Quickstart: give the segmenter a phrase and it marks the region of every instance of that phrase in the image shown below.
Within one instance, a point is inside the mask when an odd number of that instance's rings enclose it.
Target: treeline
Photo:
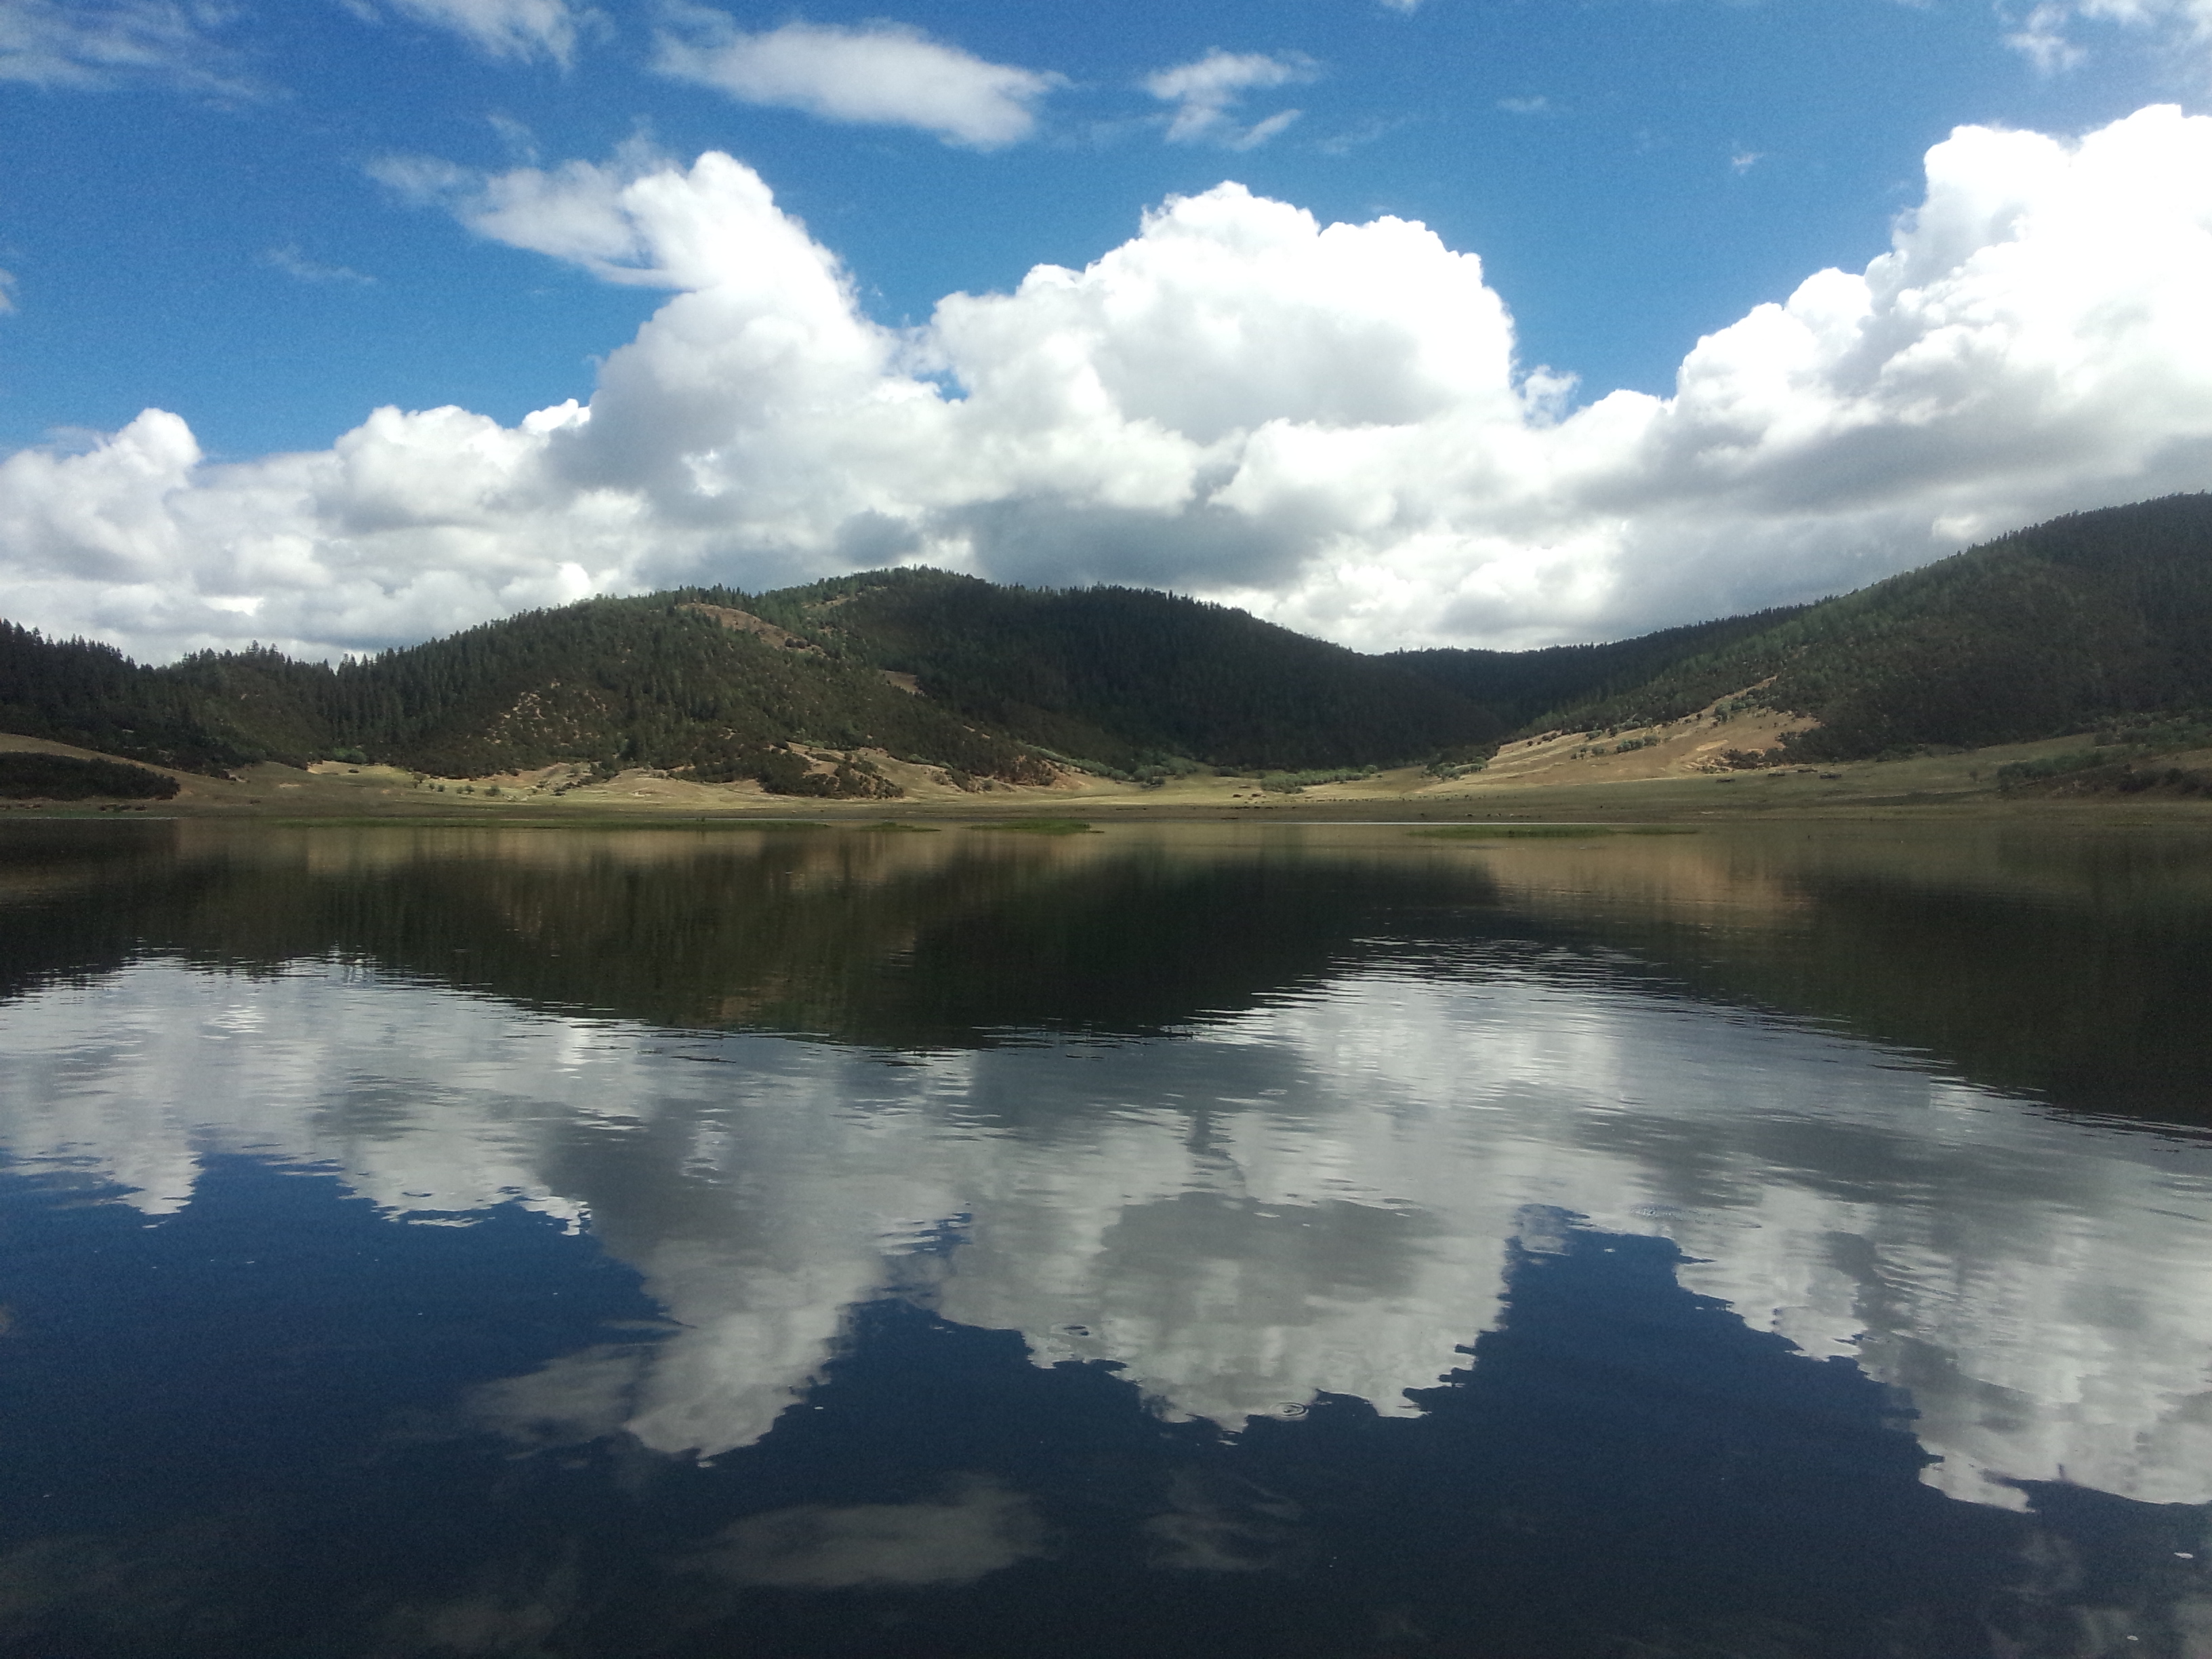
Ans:
[[[258,757],[223,735],[197,694],[176,673],[137,665],[112,646],[81,640],[50,642],[32,630],[0,621],[0,730],[61,741],[189,770],[213,770]]]
[[[85,758],[35,751],[0,751],[0,799],[86,799],[97,798],[144,800],[169,799],[179,792],[176,780],[142,766],[98,758]]]

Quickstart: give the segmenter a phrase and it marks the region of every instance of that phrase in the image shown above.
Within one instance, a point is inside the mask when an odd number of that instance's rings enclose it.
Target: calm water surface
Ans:
[[[2212,841],[2173,834],[1876,826],[1455,844],[1387,828],[1134,827],[1060,840],[982,832],[308,830],[102,823],[3,826],[0,887],[0,1652],[35,1656],[1291,1656],[1601,1659],[2212,1655]]]

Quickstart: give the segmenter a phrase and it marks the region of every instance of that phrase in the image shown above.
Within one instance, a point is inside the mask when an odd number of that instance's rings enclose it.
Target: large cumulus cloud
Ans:
[[[1575,407],[1571,380],[1517,360],[1510,314],[1474,257],[1402,219],[1331,225],[1231,184],[1161,205],[1133,239],[1079,270],[1041,265],[1007,294],[948,296],[923,328],[893,331],[866,318],[848,274],[741,162],[711,152],[687,167],[645,154],[489,177],[421,160],[386,163],[386,181],[492,238],[673,295],[603,367],[589,402],[544,410],[511,428],[459,410],[380,410],[328,452],[210,464],[179,416],[153,410],[86,452],[27,451],[0,463],[0,569],[17,620],[118,639],[152,655],[252,636],[321,653],[406,640],[535,604],[708,578],[759,586],[905,558],[1033,582],[1138,581],[1221,597],[1353,644],[1528,643],[1608,635],[1845,587],[2049,514],[2212,483],[2212,121],[2160,106],[2077,139],[1964,127],[1928,155],[1926,197],[1864,271],[1826,270],[1693,347],[1668,398],[1620,391]]]

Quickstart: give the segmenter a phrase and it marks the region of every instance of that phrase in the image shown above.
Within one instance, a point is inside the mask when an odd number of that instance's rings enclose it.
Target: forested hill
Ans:
[[[1165,757],[1186,757],[1233,769],[1342,769],[1491,745],[1508,730],[1500,716],[1397,664],[1291,632],[1234,609],[1156,592],[1117,588],[1039,590],[1003,586],[934,570],[899,569],[838,579],[743,601],[761,616],[830,651],[915,678],[929,695],[974,720],[1048,750],[1130,768]]]
[[[267,650],[198,655],[166,668],[141,667],[105,645],[55,641],[0,623],[0,728],[193,769],[354,755],[442,774],[476,775],[564,761],[664,768],[709,781],[757,776],[770,787],[866,794],[878,788],[861,766],[840,766],[829,780],[793,749],[876,750],[971,775],[1043,782],[1054,757],[1121,772],[1195,763],[1270,770],[1339,768],[1483,751],[1504,731],[1498,717],[1396,665],[1294,634],[1225,607],[1128,589],[1029,592],[929,571],[890,571],[760,596],[716,588],[594,601],[487,624],[447,638],[333,667],[294,662]]]
[[[1790,741],[1790,753],[1808,759],[1867,757],[1932,746],[1968,747],[2069,734],[2120,720],[2212,708],[2212,495],[2198,493],[2061,517],[1807,609],[1776,625],[1681,659],[1633,689],[1566,702],[1533,724],[1591,727],[1641,725],[1677,718],[1748,686],[1756,701],[1820,722]]]
[[[1516,730],[1650,725],[1740,693],[1820,723],[1790,739],[1793,755],[1838,758],[2059,736],[2128,716],[2212,708],[2212,496],[2199,494],[2066,517],[1820,605],[1679,628],[1622,642],[1521,653],[1431,651],[1367,657],[1222,606],[1136,589],[1015,589],[931,570],[879,571],[765,594],[698,588],[532,613],[333,668],[252,649],[147,668],[98,643],[57,642],[0,623],[0,730],[59,739],[138,760],[207,771],[263,759],[367,758],[450,775],[479,775],[566,762],[665,769],[708,781],[753,777],[780,791],[867,794],[889,790],[860,751],[874,750],[963,775],[1043,782],[1054,759],[1127,776],[1204,764],[1237,770],[1315,770],[1479,757]]]

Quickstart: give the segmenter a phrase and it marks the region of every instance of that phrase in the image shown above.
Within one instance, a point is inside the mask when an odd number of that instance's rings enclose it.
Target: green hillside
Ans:
[[[1498,715],[1387,659],[1370,657],[1270,624],[1237,610],[1164,593],[1131,589],[1043,590],[1006,587],[932,569],[899,569],[843,578],[762,597],[752,607],[775,623],[883,669],[914,675],[929,696],[1030,744],[1128,769],[1179,757],[1235,769],[1322,769],[1425,758],[1439,750],[1492,744],[1506,729]]]
[[[47,641],[28,630],[0,625],[0,727],[181,768],[213,771],[255,761],[358,757],[448,775],[474,775],[565,762],[672,769],[708,782],[752,777],[779,793],[868,795],[890,790],[859,761],[824,774],[789,749],[877,750],[964,775],[1036,784],[1051,778],[1046,752],[1121,771],[1152,767],[1324,768],[1423,758],[1443,747],[1487,746],[1504,729],[1498,718],[1396,666],[1279,629],[1231,609],[1133,590],[1030,591],[927,571],[892,571],[757,597],[726,589],[687,590],[534,612],[337,667],[294,662],[270,650],[195,655],[167,668],[143,668],[101,644]]]
[[[0,727],[177,768],[215,771],[260,759],[369,758],[448,775],[477,775],[561,763],[658,768],[710,781],[755,777],[778,793],[878,795],[892,788],[858,751],[872,749],[968,776],[1042,783],[1057,757],[1125,777],[1207,765],[1233,770],[1318,770],[1485,755],[1510,731],[1638,726],[1675,719],[1734,693],[1819,723],[1788,739],[1790,757],[1823,760],[2033,739],[2212,708],[2212,496],[2197,494],[2062,518],[1820,605],[1681,627],[1624,641],[1519,653],[1426,651],[1371,657],[1290,632],[1231,608],[1122,588],[1023,589],[930,570],[884,570],[757,596],[699,588],[530,613],[337,667],[294,662],[270,650],[200,654],[161,669],[135,665],[111,647],[0,624]]]
[[[2212,495],[2197,494],[2064,516],[1807,609],[1779,624],[1685,659],[1632,690],[1571,702],[1531,720],[1536,726],[1620,726],[1678,718],[1729,693],[1759,684],[1752,700],[1820,722],[1788,744],[1791,757],[1815,760],[1868,757],[1929,746],[1970,747],[2062,735],[2133,716],[2212,705]]]

